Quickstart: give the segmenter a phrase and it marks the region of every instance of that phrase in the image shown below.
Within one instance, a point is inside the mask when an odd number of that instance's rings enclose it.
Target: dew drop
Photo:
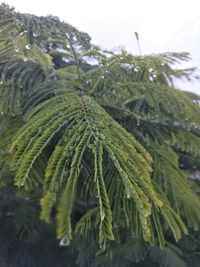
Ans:
[[[138,72],[139,70],[140,69],[136,67],[134,70],[136,71],[134,72]]]
[[[59,246],[69,246],[70,242],[70,241],[67,235],[65,235],[60,241]]]
[[[155,74],[153,74],[153,77],[156,78],[158,76]]]
[[[153,81],[153,77],[151,75],[149,78],[150,81]]]
[[[38,33],[34,32],[33,35],[35,37],[39,36],[38,35]]]
[[[153,68],[149,68],[148,70],[149,72],[153,72]]]
[[[29,49],[27,50],[31,49],[31,44],[27,44],[25,47],[27,48],[25,49]]]
[[[24,58],[23,61],[26,62],[29,60],[26,58]]]
[[[104,79],[105,77],[104,78],[103,74],[101,78]]]
[[[105,217],[105,213],[106,212],[102,211],[101,216],[101,221],[103,221]]]
[[[21,51],[17,48],[14,50],[17,52]]]
[[[3,81],[0,81],[0,84],[3,84]]]

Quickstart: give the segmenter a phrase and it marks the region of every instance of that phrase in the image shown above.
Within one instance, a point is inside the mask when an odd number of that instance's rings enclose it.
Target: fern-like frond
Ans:
[[[104,243],[103,247],[105,247],[106,239],[113,240],[114,236],[111,229],[112,229],[112,213],[111,211],[108,197],[107,192],[104,181],[102,172],[103,152],[103,147],[102,142],[97,139],[95,145],[94,143],[95,163],[95,181],[97,185],[97,192],[99,201],[100,211],[100,231],[99,235],[100,239],[100,243],[101,245]]]
[[[44,80],[49,70],[45,70],[39,65],[32,61],[28,60],[12,60],[4,64],[0,65],[0,78],[1,82],[0,87],[1,102],[0,106],[1,112],[11,116],[15,116],[23,113],[23,109],[22,109],[24,97],[30,89],[36,85]]]
[[[169,267],[173,266],[180,267],[185,267],[187,266],[185,262],[184,261],[182,251],[177,247],[169,243],[167,244],[169,245],[162,250],[158,247],[155,247],[150,250],[150,255],[151,257],[155,263],[159,264],[160,267]]]
[[[75,232],[80,234],[82,235],[86,235],[92,228],[96,228],[99,222],[99,215],[98,208],[96,207],[92,209],[89,209],[81,218],[76,225],[76,227]]]
[[[138,263],[143,261],[146,257],[147,255],[147,251],[145,242],[141,239],[134,238],[130,238],[125,244],[120,244],[114,248],[110,248],[107,252],[102,255],[98,255],[92,265],[92,267],[98,267],[96,266],[106,267],[110,266],[112,267],[133,266],[134,263]],[[125,257],[123,256],[126,255]]]
[[[178,158],[175,152],[171,149],[165,146],[163,146],[161,151],[158,151],[158,149],[154,150],[154,162],[155,166],[154,168],[153,177],[155,180],[156,184],[160,186],[172,205],[174,209],[181,217],[185,217],[188,222],[188,225],[193,227],[195,230],[199,229],[200,215],[199,208],[200,202],[198,197],[193,191],[190,185],[184,172],[178,168]]]
[[[91,98],[86,96],[80,97],[73,93],[67,94],[53,98],[36,107],[31,115],[28,123],[20,130],[12,144],[10,150],[13,155],[13,166],[16,171],[16,175],[15,180],[17,185],[21,186],[27,183],[32,169],[36,163],[37,159],[47,147],[54,147],[46,169],[46,178],[43,180],[45,192],[43,200],[41,202],[43,209],[42,218],[48,219],[52,207],[54,203],[58,203],[57,225],[58,237],[61,238],[67,234],[69,239],[71,239],[71,218],[73,204],[77,188],[78,179],[81,169],[83,154],[87,152],[88,145],[91,144],[91,148],[94,152],[94,176],[98,198],[100,218],[100,243],[104,248],[106,240],[113,239],[112,226],[111,208],[108,191],[102,169],[103,157],[104,152],[108,155],[121,181],[121,191],[129,198],[125,201],[131,201],[135,211],[138,215],[138,219],[137,224],[141,227],[141,231],[146,240],[150,239],[153,231],[149,219],[152,213],[157,212],[162,208],[163,204],[153,187],[150,178],[151,166],[151,157],[139,143],[116,122]],[[56,103],[59,104],[53,108]],[[155,210],[151,207],[155,206]]]
[[[198,128],[200,123],[198,115],[200,108],[196,105],[182,92],[173,88],[159,84],[149,83],[141,82],[143,83],[117,83],[110,85],[105,89],[106,98],[103,92],[99,91],[98,97],[102,99],[102,103],[115,106],[120,108],[125,107],[135,113],[140,114],[148,120],[156,120],[170,124],[170,123],[176,123],[181,126],[189,127],[190,123],[195,123]],[[112,89],[109,89],[111,85]],[[185,120],[182,120],[184,116]]]

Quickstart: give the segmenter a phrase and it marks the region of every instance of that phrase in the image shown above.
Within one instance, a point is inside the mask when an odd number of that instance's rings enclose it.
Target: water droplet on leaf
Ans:
[[[101,221],[103,221],[105,217],[105,213],[106,212],[102,211],[101,216]]]
[[[27,50],[31,49],[31,44],[27,44],[25,47],[27,48],[25,49],[29,49]]]
[[[67,235],[65,235],[60,241],[59,246],[69,246],[70,242],[70,241]]]
[[[148,70],[149,72],[153,72],[153,68],[149,68]]]

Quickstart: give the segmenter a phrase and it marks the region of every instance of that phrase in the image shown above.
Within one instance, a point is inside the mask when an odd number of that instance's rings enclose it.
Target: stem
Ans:
[[[79,65],[79,61],[78,60],[77,55],[74,48],[72,43],[69,37],[68,36],[67,34],[66,37],[68,41],[74,57],[76,64],[78,78],[79,82],[81,82],[81,78]]]
[[[139,35],[136,31],[135,34],[135,35],[137,43],[138,48],[140,55],[141,56],[142,56],[141,47],[140,46],[139,39]]]
[[[137,41],[138,48],[140,55],[141,57],[142,55],[140,44],[138,39]]]

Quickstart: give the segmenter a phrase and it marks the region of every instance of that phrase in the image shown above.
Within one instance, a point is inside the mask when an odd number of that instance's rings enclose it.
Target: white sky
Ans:
[[[27,0],[0,0],[0,3],[3,2],[15,7],[17,11],[39,15],[47,15],[51,14],[57,16],[81,30],[87,32],[92,38],[92,43],[108,48],[114,48],[122,46],[135,54],[138,53],[134,32],[138,32],[140,36],[140,42],[143,54],[164,52],[169,51],[187,51],[191,53],[193,60],[193,65],[200,68],[200,0],[108,0],[103,0],[99,1],[95,0]],[[181,84],[184,89],[195,91],[200,94],[200,84],[197,82],[193,84]]]

